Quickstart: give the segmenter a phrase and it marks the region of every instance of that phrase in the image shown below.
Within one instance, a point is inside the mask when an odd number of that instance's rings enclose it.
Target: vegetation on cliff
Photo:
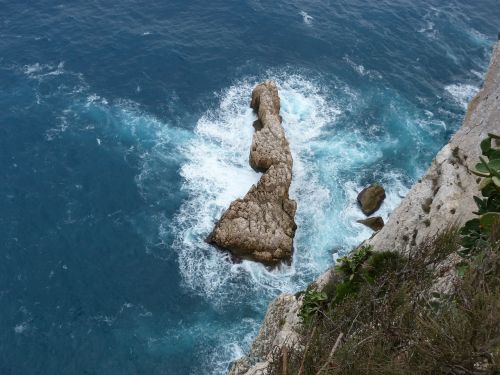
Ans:
[[[482,197],[475,197],[479,217],[469,221],[460,229],[453,227],[423,242],[407,256],[395,251],[378,252],[368,247],[360,247],[349,256],[339,259],[335,274],[322,290],[308,289],[304,294],[300,315],[304,323],[304,351],[282,361],[276,361],[276,372],[282,373],[285,362],[287,373],[302,374],[344,374],[349,373],[390,374],[440,373],[453,374],[500,373],[500,185],[495,182],[499,176],[498,160],[499,150],[493,143],[499,137],[491,134],[481,145],[483,156],[475,171],[480,173]]]
[[[328,297],[314,315],[305,323],[304,344],[308,349],[302,356],[291,360],[290,373],[297,373],[308,374],[326,373],[333,374],[357,373],[382,374],[447,373],[457,374],[480,373],[492,373],[500,370],[500,256],[497,244],[491,243],[477,250],[475,256],[467,260],[467,267],[453,285],[453,290],[448,293],[433,291],[433,287],[441,274],[450,270],[443,268],[443,261],[460,249],[460,237],[455,229],[450,229],[420,246],[410,259],[393,253],[372,253],[354,274],[342,272],[343,281],[334,280],[324,288],[324,292]],[[331,353],[339,337],[343,338]],[[500,234],[500,228],[495,226],[496,235]]]

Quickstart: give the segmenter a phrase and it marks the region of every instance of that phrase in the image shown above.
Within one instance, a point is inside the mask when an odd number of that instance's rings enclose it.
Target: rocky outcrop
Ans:
[[[463,125],[437,155],[425,175],[410,191],[390,217],[388,223],[370,239],[364,242],[379,250],[391,250],[398,249],[407,254],[426,238],[443,230],[453,223],[459,225],[472,217],[475,207],[472,196],[478,195],[477,178],[468,171],[475,164],[480,154],[479,144],[488,132],[499,133],[500,126],[500,42],[494,50],[491,64],[482,89],[469,105]],[[244,357],[235,363],[230,371],[231,375],[274,374],[277,367],[276,360],[285,347],[290,352],[299,352],[305,350],[298,343],[308,340],[301,339],[301,328],[295,313],[300,308],[302,300],[286,294],[279,297],[270,305],[259,334],[254,342],[249,356]],[[435,291],[442,292],[450,289],[457,259],[451,259],[455,254],[451,255],[439,266],[441,275],[433,287]],[[332,267],[310,286],[321,290],[328,281],[335,278],[335,272]]]
[[[383,187],[377,184],[372,184],[361,191],[358,195],[357,200],[361,207],[363,213],[368,216],[372,214],[378,210],[383,202],[386,196],[385,191]]]
[[[381,230],[384,226],[384,222],[382,217],[379,216],[375,217],[370,217],[366,219],[358,220],[356,222],[364,225],[375,231],[377,231]]]
[[[258,335],[254,341],[251,350],[249,354],[234,362],[229,371],[229,375],[271,375],[276,373],[277,359],[280,360],[285,351],[288,357],[299,356],[304,351],[303,326],[298,315],[299,310],[302,305],[302,297],[298,297],[288,294],[282,294],[273,301],[269,306]],[[335,276],[334,270],[329,270],[314,282],[313,287],[320,290]]]
[[[283,294],[277,298],[270,304],[258,335],[249,354],[234,363],[229,372],[230,375],[256,375],[271,374],[269,364],[274,358],[279,357],[284,347],[291,353],[302,350],[300,333],[301,323],[298,316],[300,305],[299,301],[294,295]],[[278,350],[277,354],[274,350]]]
[[[254,124],[255,131],[252,142],[249,161],[252,168],[264,173],[257,185],[252,186],[244,198],[235,200],[224,213],[207,239],[208,242],[229,251],[238,258],[248,259],[271,265],[290,260],[293,249],[293,240],[296,228],[294,218],[296,210],[296,202],[290,199],[288,194],[292,176],[292,168],[293,162],[288,142],[281,124],[282,120],[279,114],[280,108],[280,101],[276,84],[272,81],[267,81],[256,86],[252,93],[251,107],[258,113],[258,119]]]

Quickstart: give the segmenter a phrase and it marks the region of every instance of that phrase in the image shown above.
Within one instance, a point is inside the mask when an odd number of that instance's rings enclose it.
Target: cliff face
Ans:
[[[294,218],[296,210],[296,202],[290,199],[288,194],[292,176],[292,158],[288,142],[281,124],[280,109],[280,101],[276,84],[272,81],[267,81],[256,86],[252,94],[251,106],[258,114],[258,119],[254,124],[255,132],[253,137],[249,160],[251,167],[264,173],[257,185],[252,186],[244,198],[235,200],[224,213],[208,238],[208,242],[229,251],[238,257],[258,261],[266,264],[273,265],[281,261],[290,260],[293,248],[293,240],[296,228]]]
[[[364,243],[378,250],[395,250],[407,254],[419,245],[426,237],[431,236],[455,224],[460,225],[472,217],[475,206],[472,196],[479,194],[477,177],[469,172],[480,156],[479,143],[490,133],[500,133],[500,42],[493,51],[490,67],[484,81],[483,88],[470,103],[462,126],[446,145],[438,153],[428,170],[419,182],[415,184],[396,210],[392,213],[385,227]],[[235,363],[229,373],[233,375],[273,374],[275,353],[283,351],[299,353],[304,351],[299,339],[302,331],[297,313],[302,303],[301,299],[291,295],[281,295],[270,305],[259,334],[255,341],[249,354]],[[447,259],[442,266],[442,280],[436,280],[437,288],[447,288],[449,279],[454,277],[453,259]],[[316,281],[314,286],[320,290],[336,274],[331,268]]]
[[[407,252],[420,243],[427,237],[441,231],[451,224],[455,223],[459,226],[472,217],[472,212],[476,208],[472,196],[479,195],[477,176],[473,175],[469,171],[479,159],[480,153],[479,143],[489,133],[498,132],[500,128],[500,44],[494,50],[490,67],[485,79],[483,88],[470,103],[462,126],[446,145],[438,153],[427,172],[420,181],[416,183],[397,209],[391,215],[386,226],[366,243],[378,250],[400,250]]]

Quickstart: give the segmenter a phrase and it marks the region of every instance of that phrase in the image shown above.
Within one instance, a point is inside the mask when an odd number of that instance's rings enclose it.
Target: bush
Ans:
[[[355,293],[349,293],[338,303],[330,302],[323,312],[324,318],[315,321],[315,337],[305,334],[310,342],[306,357],[299,360],[304,362],[302,374],[315,374],[323,367],[323,374],[389,374],[444,373],[448,374],[493,373],[500,370],[500,281],[498,248],[491,243],[470,260],[463,277],[456,285],[452,295],[440,295],[429,292],[436,279],[437,268],[448,255],[458,250],[460,238],[456,230],[451,229],[423,243],[413,251],[412,259],[406,259],[394,253],[373,253],[358,267],[353,280],[362,275],[364,282],[360,282]],[[330,352],[341,332],[345,338],[331,357]]]
[[[474,255],[473,250],[480,250],[480,248],[486,246],[491,242],[497,243],[500,239],[497,232],[500,225],[500,149],[493,145],[492,141],[500,139],[500,135],[490,134],[481,143],[482,157],[480,157],[480,161],[471,172],[483,178],[480,184],[482,197],[474,197],[478,210],[475,212],[479,217],[468,221],[461,230],[463,249],[460,253],[464,258]]]

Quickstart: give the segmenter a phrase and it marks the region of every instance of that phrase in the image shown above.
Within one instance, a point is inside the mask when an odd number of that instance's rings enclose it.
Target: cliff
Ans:
[[[470,218],[476,207],[472,197],[479,194],[478,185],[478,177],[468,171],[479,159],[481,151],[478,146],[481,140],[486,137],[487,133],[500,132],[500,42],[494,49],[490,67],[485,77],[483,88],[472,100],[469,104],[463,125],[443,148],[438,153],[426,173],[412,188],[400,205],[392,213],[388,222],[382,230],[374,235],[367,243],[377,249],[385,250],[400,249],[408,253],[414,247],[418,245],[426,238],[440,232],[452,223],[460,225]]]
[[[478,183],[479,179],[469,171],[477,162],[481,153],[479,144],[488,133],[500,133],[500,43],[497,43],[492,55],[492,59],[481,90],[470,103],[462,126],[444,147],[438,153],[425,174],[412,188],[396,210],[391,215],[385,227],[375,234],[362,245],[371,245],[377,251],[390,250],[399,252],[406,257],[415,258],[417,249],[425,255],[427,239],[444,232],[451,226],[459,226],[472,217],[475,209],[473,195],[479,195]],[[297,315],[303,302],[303,298],[285,294],[280,296],[270,305],[258,335],[253,344],[249,354],[236,362],[228,372],[232,375],[273,374],[282,363],[277,364],[276,358],[281,358],[284,352],[289,357],[302,357],[307,345],[306,331]],[[454,254],[446,254],[434,265],[437,272],[426,292],[449,291],[456,275],[455,266],[459,261]],[[321,291],[338,276],[333,267],[320,277],[310,288]],[[346,316],[347,320],[356,321],[356,316]]]

